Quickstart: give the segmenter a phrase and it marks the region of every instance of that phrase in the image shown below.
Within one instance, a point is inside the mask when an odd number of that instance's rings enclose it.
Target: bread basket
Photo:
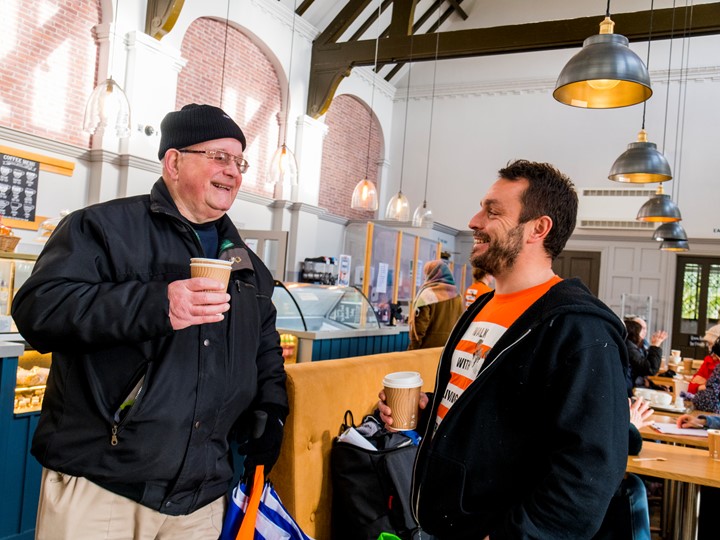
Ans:
[[[13,252],[20,240],[20,237],[16,236],[0,236],[0,251],[7,252]]]

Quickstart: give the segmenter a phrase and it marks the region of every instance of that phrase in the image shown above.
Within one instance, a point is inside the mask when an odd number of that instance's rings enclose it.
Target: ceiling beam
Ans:
[[[297,15],[302,16],[307,10],[314,2],[314,0],[304,0],[297,8],[296,13]]]
[[[448,2],[458,13],[463,19],[463,20],[467,20],[468,16],[466,12],[460,7],[458,0],[448,0]]]
[[[388,31],[388,36],[407,36],[412,33],[412,26],[414,19],[414,14],[417,0],[394,0],[391,21]]]
[[[371,0],[350,0],[341,10],[333,20],[326,28],[316,39],[314,43],[325,44],[330,44],[335,43],[363,12]]]
[[[565,48],[579,48],[587,37],[598,33],[601,16],[565,20],[549,21],[497,27],[441,32],[438,59],[447,59],[550,50]],[[315,40],[313,47],[308,98],[307,114],[315,118],[325,113],[342,78],[349,76],[353,67],[373,65],[375,60],[375,39],[342,43],[331,43]],[[654,10],[653,18],[652,40],[720,34],[720,1],[686,8]],[[414,36],[412,55],[410,57],[410,36],[393,36],[379,40],[377,62],[383,64],[410,61],[435,60],[436,34],[420,34]],[[632,41],[648,41],[650,11],[637,12],[614,14],[615,30]],[[351,0],[346,9],[351,5],[356,8],[370,0]],[[691,11],[693,16],[691,22],[685,14]]]

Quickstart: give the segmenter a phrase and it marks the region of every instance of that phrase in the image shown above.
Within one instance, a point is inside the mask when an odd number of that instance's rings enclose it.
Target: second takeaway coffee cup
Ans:
[[[420,392],[423,382],[420,373],[416,372],[405,371],[387,374],[382,381],[387,405],[391,408],[393,422],[389,429],[398,430],[411,430],[416,429],[419,411],[419,400]]]
[[[191,258],[190,267],[191,273],[191,277],[204,277],[214,279],[223,283],[222,290],[227,290],[230,275],[232,267],[232,262],[217,259],[197,258]]]
[[[710,458],[716,461],[720,461],[720,430],[714,429],[707,430],[708,436],[708,442],[709,452]]]

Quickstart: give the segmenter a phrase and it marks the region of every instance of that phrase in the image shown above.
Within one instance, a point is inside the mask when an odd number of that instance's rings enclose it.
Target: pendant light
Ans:
[[[109,63],[110,67],[108,71],[110,75],[106,80],[97,85],[91,94],[85,109],[83,124],[83,131],[94,134],[99,130],[112,129],[118,138],[125,138],[130,136],[130,107],[128,98],[123,90],[112,77],[112,67],[115,48],[116,35],[118,16],[118,1],[116,0],[114,12],[113,35]]]
[[[627,150],[617,158],[611,168],[608,178],[613,181],[635,183],[648,183],[663,182],[672,179],[671,169],[665,156],[657,150],[656,144],[648,141],[645,123],[647,100],[643,104],[642,127],[638,135],[637,142],[630,143]],[[648,43],[646,65],[649,70],[654,8],[654,0],[651,0],[650,13],[650,25],[648,37]]]
[[[290,48],[290,58],[288,66],[285,119],[282,128],[282,142],[275,152],[270,162],[267,178],[267,182],[272,186],[273,192],[274,199],[285,199],[292,198],[293,191],[297,191],[298,179],[298,170],[297,161],[293,153],[286,144],[287,135],[290,99],[290,80],[292,72],[293,53],[295,30],[297,0],[295,0],[293,6],[292,19],[292,30]]]
[[[682,218],[680,210],[668,194],[665,194],[661,183],[655,195],[645,203],[643,205],[638,212],[636,220],[646,222],[656,222],[663,223],[680,221]]]
[[[408,64],[408,70],[406,100],[401,158],[400,171],[400,183],[398,193],[392,197],[388,203],[386,210],[385,218],[389,220],[404,221],[408,221],[410,216],[409,202],[406,196],[402,193],[402,189],[404,173],[404,160],[406,144],[407,125],[409,104],[409,97],[411,80],[412,64],[413,38],[412,32],[410,38],[410,61]]]
[[[559,75],[553,95],[556,100],[567,105],[583,108],[601,109],[623,107],[638,104],[648,99],[652,94],[650,78],[647,68],[642,61],[628,46],[629,41],[625,36],[613,33],[614,23],[610,17],[610,0],[608,0],[605,19],[600,23],[600,33],[586,39],[581,50],[567,63]]]
[[[440,1],[437,8],[438,12],[438,19],[436,27],[436,42],[434,63],[433,70],[433,79],[431,96],[430,119],[428,133],[428,146],[426,154],[426,173],[423,203],[414,210],[413,217],[413,226],[421,228],[431,229],[434,224],[434,220],[432,212],[427,203],[427,194],[429,178],[431,142],[433,130],[432,129],[434,110],[434,101],[435,97],[437,68],[440,32],[440,8],[442,4]]]
[[[665,240],[673,241],[682,240],[687,241],[687,235],[684,229],[679,222],[668,222],[661,225],[653,232],[653,239],[657,241],[667,241]]]
[[[368,145],[365,176],[362,180],[358,182],[353,191],[351,201],[351,208],[356,210],[375,211],[378,209],[378,195],[376,187],[374,183],[368,179],[370,156],[371,139],[373,120],[373,114],[375,87],[375,80],[377,76],[378,51],[380,35],[379,23],[381,12],[381,2],[378,0],[378,14],[377,21],[378,31],[376,39],[372,87],[371,94],[371,104],[369,114],[368,141]]]
[[[685,252],[689,251],[689,243],[685,240],[665,240],[661,242],[660,249],[664,251],[677,252]]]

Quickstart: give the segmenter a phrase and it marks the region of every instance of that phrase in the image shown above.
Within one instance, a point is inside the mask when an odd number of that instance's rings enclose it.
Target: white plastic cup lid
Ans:
[[[227,266],[231,267],[233,263],[230,261],[217,259],[205,258],[191,258],[190,260],[191,264],[210,264],[222,266]]]
[[[422,387],[423,382],[420,372],[404,371],[402,372],[395,372],[386,375],[383,380],[383,386],[390,388],[409,388]]]

